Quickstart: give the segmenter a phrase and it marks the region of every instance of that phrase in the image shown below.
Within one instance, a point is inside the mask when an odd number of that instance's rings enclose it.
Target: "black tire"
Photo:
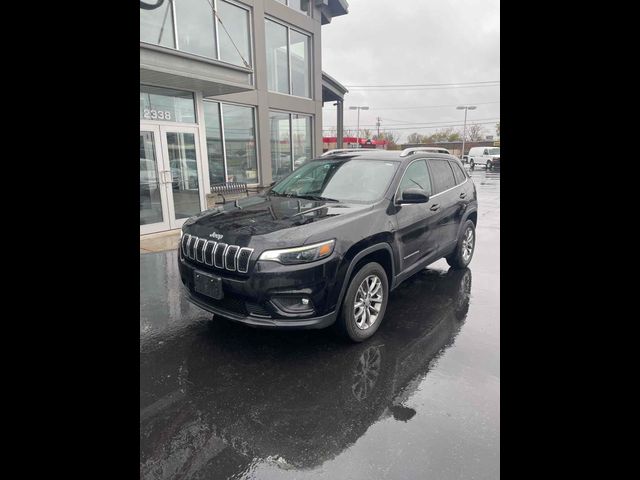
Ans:
[[[445,258],[450,267],[457,269],[463,269],[468,266],[474,254],[476,242],[475,225],[471,220],[467,220],[461,230],[461,233],[456,245],[454,252]],[[465,246],[468,242],[468,232],[470,229],[472,233],[472,242],[470,254],[465,259],[465,251],[469,251]]]
[[[492,163],[489,159],[486,164],[486,170],[492,170]]]
[[[387,276],[383,267],[379,264],[375,262],[370,262],[361,267],[358,271],[352,278],[342,303],[339,317],[337,322],[340,332],[349,339],[354,342],[361,342],[373,336],[379,327],[384,317],[389,295],[389,290]],[[354,309],[354,305],[359,288],[366,278],[375,275],[380,280],[382,292],[381,306],[374,322],[365,329],[358,327],[356,320]],[[365,314],[366,306],[363,309],[363,315]]]
[[[470,164],[470,170],[474,170],[475,163],[474,162],[472,158],[469,162]]]

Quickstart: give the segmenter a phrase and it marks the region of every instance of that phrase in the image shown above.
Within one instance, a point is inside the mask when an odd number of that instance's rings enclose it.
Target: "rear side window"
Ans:
[[[425,160],[417,160],[410,165],[406,170],[399,186],[398,191],[401,192],[408,188],[421,188],[429,195],[431,195],[431,187],[429,171],[428,171]]]
[[[454,162],[450,162],[450,164],[453,170],[456,182],[456,184],[460,184],[465,181],[466,176],[462,169],[458,164]]]
[[[454,174],[448,161],[446,160],[440,160],[430,159],[429,162],[433,177],[435,194],[436,194],[453,187],[456,185]]]

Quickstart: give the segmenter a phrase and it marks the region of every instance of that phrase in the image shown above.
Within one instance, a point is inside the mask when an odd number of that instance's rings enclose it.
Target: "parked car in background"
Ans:
[[[471,170],[477,165],[484,165],[486,170],[491,170],[495,167],[500,167],[500,147],[472,147],[469,152],[469,163]]]
[[[465,164],[463,163],[468,163],[469,161],[469,155],[463,155],[461,158],[462,163]]]

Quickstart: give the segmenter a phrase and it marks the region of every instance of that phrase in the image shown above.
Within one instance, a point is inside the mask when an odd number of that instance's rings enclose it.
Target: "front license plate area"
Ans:
[[[219,300],[223,298],[222,281],[220,277],[197,271],[194,271],[194,288],[197,293]]]

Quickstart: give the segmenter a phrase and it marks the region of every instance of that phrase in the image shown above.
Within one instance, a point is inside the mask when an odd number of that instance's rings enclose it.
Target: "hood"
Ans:
[[[204,212],[186,221],[184,231],[202,238],[212,238],[218,241],[244,246],[248,245],[253,236],[262,236],[264,241],[272,240],[279,245],[283,242],[300,244],[313,233],[319,230],[328,228],[327,222],[332,222],[357,213],[370,210],[372,205],[352,204],[263,195],[258,195],[234,201]]]

